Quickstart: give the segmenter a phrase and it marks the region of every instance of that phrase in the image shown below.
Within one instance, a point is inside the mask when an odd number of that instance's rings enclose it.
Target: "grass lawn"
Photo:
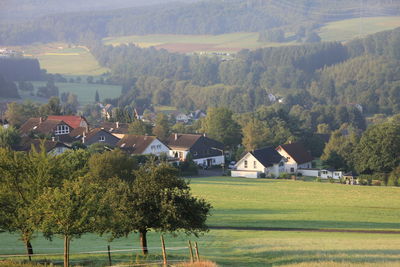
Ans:
[[[350,186],[336,184],[298,181],[262,179],[258,180],[225,177],[193,178],[190,183],[194,194],[206,198],[214,207],[213,214],[209,220],[209,225],[215,226],[319,228],[400,230],[400,205],[399,188]],[[332,233],[291,231],[212,230],[198,239],[193,237],[189,239],[199,241],[200,255],[223,266],[365,266],[400,266],[400,234]],[[100,237],[90,234],[73,241],[71,249],[73,262],[90,266],[99,266],[107,263],[107,254],[75,254],[79,252],[105,251],[108,243],[105,237]],[[188,237],[184,235],[172,236],[166,235],[167,252],[171,260],[188,260],[187,242]],[[0,254],[24,253],[23,245],[16,235],[1,233],[0,238]],[[62,253],[62,239],[55,238],[52,243],[38,236],[33,242],[35,253]],[[111,250],[138,248],[138,236],[134,234],[126,238],[114,240],[111,244]],[[115,252],[112,259],[116,262],[144,262],[139,250],[132,252]],[[147,260],[161,260],[159,235],[155,233],[149,233],[150,256]],[[63,255],[45,257],[60,262]]]
[[[393,29],[400,26],[400,16],[395,16],[391,17],[380,17],[360,18],[350,19],[328,23],[319,30],[319,33],[323,41],[347,41],[353,39],[357,37],[361,37],[381,31]]]
[[[100,100],[107,98],[115,98],[120,96],[121,92],[121,87],[113,85],[93,84],[83,83],[56,83],[56,85],[59,89],[60,94],[64,92],[70,92],[78,96],[78,100],[80,104],[84,104],[93,103],[95,99],[95,95],[96,89],[99,93]],[[36,82],[32,82],[36,90],[39,86],[44,86],[47,82],[40,82],[34,81]],[[36,98],[29,95],[24,94],[20,92],[22,97],[26,99],[32,98],[32,100],[36,100]],[[48,99],[45,99],[46,104]]]
[[[13,49],[20,51],[24,51],[25,56],[31,56],[38,59],[42,68],[46,69],[48,73],[57,73],[65,75],[94,75],[92,76],[100,75],[108,71],[108,69],[101,67],[87,48],[83,46],[69,45],[65,43],[49,43],[47,44],[38,44],[29,46],[13,47]]]

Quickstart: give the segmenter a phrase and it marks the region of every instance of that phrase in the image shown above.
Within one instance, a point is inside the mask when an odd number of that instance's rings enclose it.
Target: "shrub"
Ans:
[[[265,173],[261,173],[260,176],[260,178],[266,178],[266,174]]]
[[[391,172],[388,178],[387,186],[399,186],[400,184],[400,166],[399,166]]]
[[[290,174],[288,173],[281,173],[279,176],[279,178],[284,179],[289,179],[290,178]]]
[[[328,177],[328,181],[331,183],[334,183],[335,182],[333,178],[332,177]]]
[[[372,185],[377,186],[381,186],[381,183],[383,183],[379,180],[373,180],[372,183]]]
[[[315,180],[315,182],[322,182],[321,178],[319,177],[318,176]]]

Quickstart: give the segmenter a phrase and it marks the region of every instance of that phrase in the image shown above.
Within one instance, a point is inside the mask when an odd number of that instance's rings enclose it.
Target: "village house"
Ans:
[[[82,135],[82,136],[81,140],[84,145],[88,146],[96,143],[100,143],[111,147],[115,147],[120,140],[120,139],[115,136],[104,129],[100,128],[95,128],[86,133],[85,131]]]
[[[285,160],[284,168],[284,172],[289,173],[296,173],[299,168],[312,168],[312,162],[313,158],[310,153],[301,143],[288,143],[290,144],[281,145],[276,148],[276,150]]]
[[[190,153],[193,160],[196,164],[204,167],[208,167],[216,165],[220,165],[225,164],[224,148],[222,143],[215,140],[209,138],[204,135],[198,134],[182,134],[174,133],[167,139],[166,143],[170,149],[170,156],[180,161],[185,161],[189,153]]]
[[[112,115],[112,113],[113,105],[111,104],[106,104],[105,106],[101,105],[100,108],[101,106],[101,116],[107,120],[111,119]]]
[[[186,123],[185,124],[189,122],[190,120],[190,116],[187,115],[183,113],[179,113],[175,115],[175,118],[176,122],[182,123]]]
[[[285,166],[284,168],[285,161],[283,157],[278,153],[274,147],[266,147],[264,148],[248,152],[237,162],[234,168],[231,172],[231,176],[234,177],[259,178],[264,177],[278,177],[280,173],[284,172]]]
[[[89,128],[89,124],[86,119],[86,118],[82,116],[66,115],[61,115],[59,116],[48,116],[47,119],[50,120],[61,120],[68,124],[69,125],[74,129],[80,127],[84,127],[88,129]]]
[[[66,151],[71,149],[70,147],[60,142],[53,140],[47,140],[33,139],[26,137],[21,140],[20,144],[16,147],[15,148],[16,151],[22,151],[29,152],[33,149],[32,148],[39,152],[40,152],[43,147],[45,149],[46,153],[54,155],[59,155],[65,152]]]
[[[103,122],[99,127],[107,131],[112,134],[116,137],[120,139],[121,139],[127,134],[128,134],[129,125],[128,123],[112,122]]]
[[[73,142],[73,139],[69,135],[73,128],[68,124],[62,120],[56,119],[46,119],[39,117],[41,118],[31,118],[22,125],[19,130],[22,137],[27,136],[35,136],[43,138],[44,137],[51,137],[58,141],[68,143]]]
[[[159,156],[163,154],[168,156],[169,148],[155,136],[139,135],[135,135],[127,134],[120,140],[118,142],[115,146],[130,154],[151,154]]]

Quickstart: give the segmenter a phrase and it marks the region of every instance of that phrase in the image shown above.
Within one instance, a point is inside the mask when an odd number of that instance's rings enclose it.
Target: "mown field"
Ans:
[[[95,100],[95,95],[96,89],[99,93],[100,100],[107,98],[115,98],[120,96],[121,90],[121,86],[98,84],[91,84],[83,82],[81,83],[58,83],[54,84],[59,88],[59,93],[68,92],[78,95],[78,100],[80,104],[84,104],[93,103]],[[43,102],[47,102],[47,99],[32,97],[28,94],[24,94],[23,92],[19,92],[24,99],[31,99],[35,101]],[[37,82],[32,82],[36,90],[37,88],[46,84],[46,82],[39,82],[35,81]]]
[[[242,49],[255,49],[263,47],[269,47],[291,45],[296,45],[296,42],[278,43],[258,42],[259,33],[234,33],[218,35],[178,35],[164,34],[138,35],[115,37],[110,37],[103,39],[104,44],[116,46],[118,45],[132,43],[140,47],[148,48],[152,46],[156,48],[164,48],[171,52],[190,53],[214,52],[229,53],[234,53]],[[400,26],[400,17],[376,17],[357,19],[350,19],[328,23],[320,28],[318,31],[323,41],[345,41],[381,31],[393,29]]]
[[[367,35],[382,31],[393,29],[400,26],[400,16],[394,16],[392,17],[381,17],[359,18],[351,19],[328,23],[319,30],[319,33],[323,41],[347,41],[353,39],[357,37],[363,37]]]
[[[57,73],[65,75],[94,75],[92,76],[100,75],[108,71],[108,69],[101,67],[87,48],[83,46],[70,45],[65,43],[50,43],[48,44],[41,44],[29,46],[17,47],[12,48],[20,51],[24,51],[25,56],[30,56],[38,59],[42,68],[46,69],[48,73]]]
[[[384,230],[400,230],[400,205],[399,188],[385,187],[366,187],[324,183],[282,180],[257,180],[221,177],[214,178],[195,178],[191,180],[191,186],[195,195],[206,198],[215,207],[209,220],[209,226],[234,226],[241,227],[245,230],[212,230],[199,238],[189,238],[198,241],[201,256],[217,262],[221,266],[393,266],[400,265],[400,234],[354,233],[338,232],[274,231],[249,231],[250,227],[311,228],[347,229]],[[71,249],[73,262],[77,264],[85,263],[91,266],[99,266],[107,262],[107,254],[75,254],[79,252],[105,251],[107,246],[107,238],[90,234],[73,241]],[[149,237],[150,257],[145,261],[140,255],[140,251],[128,252],[113,252],[113,258],[116,263],[129,261],[138,263],[161,260],[159,234],[151,233]],[[174,237],[167,234],[166,243],[171,260],[188,260],[187,241],[189,237],[181,235]],[[23,245],[16,235],[1,233],[0,238],[0,254],[24,253]],[[35,253],[62,253],[62,240],[56,237],[51,243],[40,236],[33,241]],[[138,236],[134,234],[126,238],[115,240],[110,244],[113,250],[138,248]],[[46,258],[61,262],[63,256],[42,256]]]

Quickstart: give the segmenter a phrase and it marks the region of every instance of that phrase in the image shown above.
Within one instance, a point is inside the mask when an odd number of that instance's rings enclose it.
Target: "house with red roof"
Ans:
[[[74,129],[79,127],[83,127],[88,128],[89,126],[89,125],[85,117],[81,116],[67,115],[62,115],[58,116],[48,116],[47,119],[50,120],[61,120],[63,121],[69,125]]]

